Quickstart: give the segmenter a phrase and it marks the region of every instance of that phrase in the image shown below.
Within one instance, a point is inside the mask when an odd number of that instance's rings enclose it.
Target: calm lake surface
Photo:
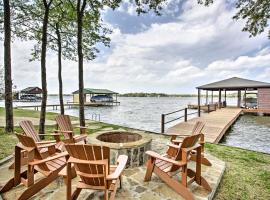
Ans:
[[[263,152],[268,153],[270,154],[270,117],[268,116],[255,116],[250,114],[246,114],[241,116],[240,116],[233,126],[231,128],[223,139],[221,143],[231,146],[234,146],[243,148],[251,150]]]
[[[100,121],[113,124],[160,133],[161,114],[171,112],[185,107],[190,103],[196,104],[198,98],[194,97],[119,97],[118,100],[122,103],[118,106],[108,107],[85,107],[85,114],[87,119],[91,119],[96,115],[100,115]],[[222,142],[223,144],[240,147],[248,149],[270,153],[270,117],[264,116],[266,117],[246,115],[239,118],[226,135]],[[66,109],[66,114],[78,116],[79,112],[77,107],[70,109]],[[58,104],[58,96],[48,96],[48,104]],[[13,106],[40,104],[40,102],[33,103],[23,102],[15,102]],[[227,98],[227,105],[236,105],[237,99],[233,98]],[[167,121],[180,116],[184,113],[176,113],[166,118]],[[64,96],[64,102],[72,101],[72,96]],[[175,122],[169,123],[166,128],[180,122],[181,120]],[[51,108],[46,109],[52,112],[59,112],[59,110],[56,111]],[[0,102],[0,106],[4,106],[4,101]],[[198,116],[195,114],[188,117],[189,118]],[[218,101],[218,99],[214,97],[214,101]],[[192,110],[189,112],[193,112],[197,110]],[[203,98],[201,102],[204,102]]]

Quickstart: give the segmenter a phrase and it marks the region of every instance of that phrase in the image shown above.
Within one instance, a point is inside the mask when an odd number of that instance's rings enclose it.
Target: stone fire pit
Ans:
[[[150,136],[145,133],[132,131],[103,131],[105,132],[100,132],[90,135],[88,140],[90,144],[101,145],[110,147],[110,158],[111,164],[115,164],[116,160],[119,155],[123,154],[128,156],[127,167],[127,168],[141,166],[146,162],[147,158],[145,154],[146,151],[151,149],[151,142],[152,140]]]

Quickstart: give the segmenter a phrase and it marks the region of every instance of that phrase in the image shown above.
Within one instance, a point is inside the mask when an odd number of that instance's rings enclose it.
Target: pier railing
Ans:
[[[165,131],[165,125],[174,121],[184,118],[185,123],[188,119],[188,116],[191,115],[198,113],[198,111],[193,112],[189,113],[188,110],[189,112],[188,108],[185,108],[178,110],[164,114],[161,114],[161,133],[164,133]],[[173,114],[178,113],[180,112],[184,112],[184,114],[179,116],[173,119],[168,120],[170,121],[166,121],[166,116],[172,115]]]

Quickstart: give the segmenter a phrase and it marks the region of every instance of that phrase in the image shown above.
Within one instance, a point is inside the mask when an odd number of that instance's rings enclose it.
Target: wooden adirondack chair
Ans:
[[[24,200],[28,199],[44,188],[57,178],[59,173],[66,165],[68,154],[68,152],[56,153],[55,144],[44,144],[43,146],[49,147],[50,156],[46,158],[43,158],[39,148],[36,144],[33,138],[24,135],[16,134],[18,138],[20,143],[15,146],[15,163],[14,178],[10,179],[4,186],[0,191],[0,193],[4,193],[15,187],[21,183],[23,183],[27,188],[21,195],[18,199],[20,200]],[[21,167],[20,163],[21,155],[21,151],[26,151],[28,155],[28,165],[27,170],[21,173]],[[36,172],[40,172],[45,178],[38,179],[35,183],[34,176]]]
[[[120,188],[121,186],[121,175],[126,165],[128,157],[125,155],[119,155],[117,162],[117,166],[110,165],[110,148],[103,146],[87,145],[79,144],[71,144],[65,146],[70,156],[67,167],[67,199],[71,200],[77,199],[82,189],[104,190],[105,193],[104,198],[106,200],[113,200],[115,195],[118,183],[120,182]],[[72,195],[71,186],[71,178],[72,176],[71,165],[74,165],[77,174],[81,180],[77,184],[76,189]],[[110,197],[109,196],[109,191],[111,192]]]
[[[46,140],[48,141],[41,140],[38,133],[35,129],[33,123],[29,120],[24,120],[19,123],[19,124],[22,129],[24,132],[24,134],[32,138],[34,138],[33,139],[37,145],[47,144],[51,143],[55,143],[56,150],[60,152],[61,152],[64,145],[64,144],[60,139],[60,134],[42,134],[45,136],[49,136],[54,137],[54,140]]]
[[[170,136],[171,134],[171,142],[176,145],[178,145],[182,143],[183,142],[183,138],[188,136],[193,135],[201,134],[201,136],[199,142],[199,143],[202,147],[202,164],[207,165],[205,166],[210,166],[212,165],[210,161],[206,158],[204,156],[204,143],[205,145],[204,137],[204,133],[203,135],[202,131],[205,125],[205,123],[200,121],[197,121],[194,126],[192,131],[191,134],[173,133],[169,133]],[[197,159],[196,158],[194,154],[195,153],[194,150],[192,155],[191,153],[191,159],[193,160]],[[180,138],[182,139],[177,139]]]
[[[145,181],[150,181],[153,171],[157,175],[167,184],[174,190],[187,200],[193,200],[194,198],[191,191],[188,189],[188,185],[195,181],[198,184],[202,186],[211,192],[211,188],[205,179],[201,175],[201,145],[197,142],[201,136],[199,133],[198,135],[194,135],[186,137],[183,141],[180,146],[171,144],[169,144],[170,148],[168,150],[166,155],[159,155],[158,153],[151,151],[147,151],[146,153],[149,157],[147,164],[147,168],[145,176]],[[196,152],[196,171],[194,171],[188,167],[188,164],[190,157],[191,152],[195,150]],[[182,176],[181,181],[178,181],[172,177],[181,170],[183,171],[179,172]],[[171,158],[170,154],[171,148],[174,148],[177,152],[176,156]],[[188,181],[187,176],[191,179]]]
[[[44,141],[46,140],[41,140],[39,136],[37,131],[35,129],[33,123],[29,120],[24,120],[19,123],[19,124],[23,131],[25,135],[26,135],[32,138],[35,142],[37,146],[41,146],[40,149],[40,153],[41,153],[43,157],[45,157],[49,155],[48,151],[48,147],[45,147],[44,144],[54,144],[56,149],[58,152],[62,152],[63,146],[64,148],[64,144],[60,139],[60,135],[58,134],[44,134],[44,136],[49,136],[54,137],[55,140],[50,140]],[[24,151],[22,151],[21,160],[21,165],[23,165],[27,164],[28,159],[27,157],[27,153]],[[12,169],[14,169],[14,163],[12,163],[9,168]]]
[[[73,129],[70,118],[68,115],[58,115],[56,118],[56,120],[58,127],[59,130],[55,130],[56,133],[61,133],[64,135],[65,139],[69,139],[71,141],[68,143],[76,143],[81,141],[85,141],[84,142],[86,145],[87,141],[86,127],[80,127],[80,135],[75,135]]]

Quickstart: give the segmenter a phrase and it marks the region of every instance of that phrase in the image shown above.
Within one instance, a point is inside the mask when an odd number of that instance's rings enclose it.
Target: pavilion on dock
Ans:
[[[226,106],[227,91],[237,91],[237,107],[248,108],[246,109],[256,110],[262,112],[270,112],[270,83],[240,78],[238,77],[233,77],[228,79],[227,79],[207,84],[197,87],[198,93],[198,103],[197,107],[199,116],[201,111],[201,90],[206,91],[206,105],[210,103],[214,104],[213,99],[213,92],[218,91],[218,108],[221,108],[222,106]],[[255,106],[249,107],[247,104],[247,94],[252,94],[256,96]],[[241,100],[242,92],[244,92],[243,99],[243,105],[241,105]],[[211,92],[211,100],[209,100],[209,96],[208,92]],[[224,97],[224,101],[222,101],[222,94]]]

